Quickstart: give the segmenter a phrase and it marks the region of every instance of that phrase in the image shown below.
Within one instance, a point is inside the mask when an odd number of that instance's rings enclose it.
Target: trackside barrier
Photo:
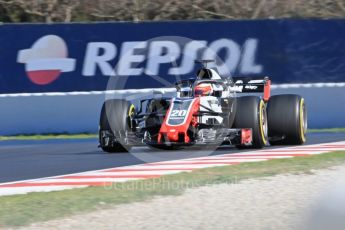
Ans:
[[[345,82],[345,40],[345,19],[334,19],[330,20],[285,20],[183,21],[128,23],[130,22],[50,24],[4,24],[0,26],[0,94],[17,93],[92,91],[104,91],[111,75],[126,80],[125,86],[115,86],[115,89],[159,88],[175,82],[177,77],[186,78],[192,77],[199,66],[194,64],[194,59],[222,59],[216,65],[221,75],[246,76],[270,76],[274,84],[284,84],[330,82]],[[158,75],[161,79],[157,80]]]

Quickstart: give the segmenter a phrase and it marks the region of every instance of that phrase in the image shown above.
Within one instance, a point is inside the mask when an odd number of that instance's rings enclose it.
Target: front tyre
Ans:
[[[268,144],[268,137],[267,133],[268,129],[267,119],[266,106],[263,100],[258,97],[254,96],[246,96],[237,98],[237,102],[236,113],[234,123],[234,128],[251,128],[252,130],[253,143],[252,147],[257,148],[262,148]],[[239,147],[244,147],[242,146],[236,146]]]
[[[305,103],[304,98],[298,95],[289,94],[287,95],[280,95],[272,96],[269,101],[267,110],[268,116],[268,132],[270,140],[271,145],[300,145],[306,142],[307,120],[307,111]]]
[[[131,146],[127,145],[124,140],[128,132],[130,132],[130,117],[135,112],[134,105],[125,100],[119,99],[112,99],[108,100],[103,104],[100,117],[99,130],[99,138],[100,146],[103,151],[111,153],[122,152],[126,152],[130,150]],[[103,134],[109,135],[109,139],[104,138]]]

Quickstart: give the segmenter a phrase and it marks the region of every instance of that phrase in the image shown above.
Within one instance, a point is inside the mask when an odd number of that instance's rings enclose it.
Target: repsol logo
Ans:
[[[74,72],[77,65],[81,65],[81,75],[87,77],[92,77],[100,74],[106,76],[121,76],[160,75],[185,75],[191,73],[194,69],[194,59],[218,59],[218,55],[221,54],[221,63],[217,63],[218,70],[222,75],[236,71],[241,74],[260,74],[263,70],[263,66],[257,62],[256,57],[259,41],[254,38],[247,38],[243,44],[239,44],[231,39],[221,38],[210,42],[203,40],[188,40],[182,44],[174,39],[168,40],[128,41],[118,44],[107,41],[95,42],[90,42],[86,44],[86,49],[83,53],[82,60],[78,60],[74,57],[69,57],[69,43],[60,37],[55,35],[47,35],[38,39],[30,48],[26,48],[18,52],[17,62],[24,64],[28,78],[34,83],[40,85],[46,85],[51,83],[58,79],[65,72]],[[161,72],[163,65],[167,65],[171,64],[163,73]]]
[[[134,41],[122,43],[121,47],[117,47],[114,43],[108,42],[90,42],[87,46],[82,73],[85,76],[94,76],[98,68],[103,75],[112,76],[125,76],[129,75],[133,76],[146,74],[147,75],[158,75],[161,65],[169,63],[175,63],[180,59],[180,64],[168,69],[166,75],[184,75],[192,72],[194,68],[194,60],[199,58],[206,59],[215,59],[221,51],[225,54],[221,64],[217,68],[222,73],[233,72],[236,70],[242,74],[260,74],[263,70],[263,66],[257,63],[255,59],[258,45],[258,40],[253,38],[249,38],[241,45],[230,39],[222,38],[209,43],[206,41],[191,41],[187,43],[182,47],[176,41]],[[112,64],[117,55],[120,55],[119,60],[116,64]],[[145,62],[146,66],[140,65]]]

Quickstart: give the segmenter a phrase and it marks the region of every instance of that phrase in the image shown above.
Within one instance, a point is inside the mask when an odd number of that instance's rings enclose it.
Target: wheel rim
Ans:
[[[302,97],[300,104],[300,129],[302,142],[304,142],[306,141],[305,134],[306,133],[308,124],[307,123],[307,114],[306,107],[304,101],[304,100]]]
[[[265,105],[263,101],[261,101],[260,104],[260,130],[262,138],[263,143],[266,144],[267,144],[267,137],[268,131],[267,116],[266,109]]]
[[[135,114],[135,107],[132,103],[131,105],[128,112],[128,115],[131,119]]]

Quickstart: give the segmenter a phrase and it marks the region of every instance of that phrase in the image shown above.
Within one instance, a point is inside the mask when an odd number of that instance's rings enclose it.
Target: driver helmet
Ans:
[[[194,95],[197,96],[208,96],[212,95],[213,91],[213,89],[212,84],[208,83],[200,83],[202,84],[197,85],[194,90]]]

